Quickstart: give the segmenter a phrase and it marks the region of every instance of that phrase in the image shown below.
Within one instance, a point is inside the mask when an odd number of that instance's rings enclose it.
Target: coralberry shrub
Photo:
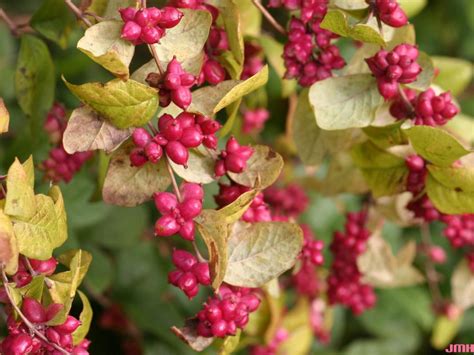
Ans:
[[[440,349],[454,341],[463,315],[470,320],[469,308],[474,305],[474,169],[472,161],[472,120],[463,116],[457,95],[469,84],[464,73],[473,71],[470,63],[448,58],[431,58],[415,40],[415,29],[408,19],[414,8],[394,0],[339,1],[319,0],[185,0],[153,1],[93,0],[80,3],[45,0],[28,24],[18,23],[0,8],[0,14],[13,36],[21,36],[15,76],[16,103],[5,100],[13,112],[32,126],[20,134],[3,100],[0,104],[0,128],[21,160],[5,155],[5,171],[0,174],[0,295],[6,331],[0,343],[0,353],[8,355],[115,353],[185,353],[189,352],[269,354],[309,354],[326,347],[328,352],[389,351],[387,345],[402,344],[401,353],[417,353],[429,345],[422,336],[432,331],[432,347]],[[44,176],[35,195],[34,162],[22,152],[31,149]],[[105,351],[97,327],[121,337]],[[71,56],[76,60],[73,69],[62,63]],[[92,308],[99,313],[92,323]],[[85,293],[77,289],[84,280]]]

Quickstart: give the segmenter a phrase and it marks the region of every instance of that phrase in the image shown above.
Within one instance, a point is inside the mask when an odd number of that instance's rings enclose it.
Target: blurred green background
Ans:
[[[97,169],[101,158],[97,155],[70,183],[62,186],[69,219],[69,240],[61,249],[80,247],[92,252],[94,260],[84,285],[94,305],[95,319],[89,338],[93,341],[90,354],[140,354],[134,346],[134,339],[142,340],[144,354],[184,354],[193,353],[169,331],[170,326],[182,324],[185,318],[196,313],[207,296],[202,293],[190,303],[179,291],[167,284],[167,273],[171,268],[169,261],[171,245],[168,241],[154,241],[151,230],[156,215],[150,205],[129,209],[106,205],[101,202],[97,190]],[[435,319],[431,309],[429,293],[425,285],[395,290],[378,292],[379,299],[377,307],[356,318],[343,309],[336,308],[332,341],[325,350],[315,343],[311,354],[440,354],[430,346],[430,338]],[[417,41],[421,49],[429,54],[456,57],[474,61],[474,0],[430,0],[424,10],[410,21],[416,25]],[[28,120],[18,107],[14,90],[14,74],[19,42],[0,22],[0,94],[11,114],[11,129],[0,141],[0,174],[4,174],[15,156],[25,159],[33,152],[36,164],[46,158],[50,147],[46,135],[41,128],[42,122]],[[60,78],[62,74],[72,83],[109,80],[111,76],[74,48],[83,31],[75,25],[65,50],[51,42],[47,42],[55,64],[56,78],[56,100],[62,102],[70,109],[80,104],[68,91]],[[326,241],[330,240],[333,232],[343,224],[343,218],[334,200],[311,193],[312,204],[303,218],[314,228],[318,237]],[[270,80],[267,88],[272,115],[263,137],[270,144],[284,128],[286,103],[278,97],[277,80]],[[115,331],[101,327],[106,321],[100,321],[103,311],[111,302],[118,303],[134,324]],[[38,0],[1,0],[0,6],[17,21],[24,22],[42,3]],[[384,234],[396,248],[408,238],[418,238],[416,230],[404,230],[387,223]],[[465,315],[455,343],[474,343],[474,310]],[[470,86],[458,99],[465,114],[474,116],[474,86]],[[440,235],[441,227],[435,225],[432,231],[436,243],[451,249]],[[358,200],[348,196],[341,196],[340,201],[350,208],[357,208]],[[137,67],[148,59],[146,51],[141,51],[132,65]],[[457,256],[451,255],[452,263],[442,267],[443,275],[449,275]],[[443,292],[449,292],[448,280],[444,279]],[[46,189],[46,184],[40,181],[38,172],[39,189]],[[216,186],[208,189],[208,196],[215,192]],[[150,6],[157,2],[149,1]]]

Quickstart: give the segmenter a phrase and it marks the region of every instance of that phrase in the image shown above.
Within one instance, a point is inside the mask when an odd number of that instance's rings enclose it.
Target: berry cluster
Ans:
[[[290,79],[298,79],[299,84],[303,86],[310,86],[314,83],[332,76],[332,71],[336,69],[340,69],[344,67],[345,63],[344,59],[340,56],[339,48],[330,44],[332,39],[337,38],[337,36],[331,32],[320,28],[321,18],[325,15],[325,11],[320,18],[315,18],[308,23],[301,19],[292,18],[289,25],[288,42],[285,44],[283,56],[286,69],[285,78]]]
[[[417,218],[421,218],[428,222],[438,220],[440,217],[440,213],[431,202],[427,195],[423,193],[427,174],[427,170],[425,162],[422,157],[415,155],[410,155],[404,160],[409,171],[406,184],[406,189],[413,194],[414,198],[408,203],[407,208],[413,212]]]
[[[53,257],[49,259],[44,261],[43,260],[29,259],[20,258],[17,272],[11,276],[17,287],[21,287],[25,286],[31,282],[33,278],[28,268],[30,266],[34,273],[40,275],[49,276],[53,274],[56,268],[57,264],[57,260]]]
[[[462,215],[444,215],[440,218],[446,225],[443,232],[446,237],[454,248],[459,248],[467,246],[474,246],[474,214],[464,214]]]
[[[266,345],[258,345],[251,348],[250,355],[273,355],[277,354],[278,347],[282,343],[288,339],[289,334],[287,330],[283,328],[279,328],[276,332],[272,340]]]
[[[229,171],[235,173],[241,173],[246,168],[248,159],[252,156],[253,152],[252,148],[248,146],[241,146],[234,137],[230,137],[227,142],[225,150],[221,151],[221,152],[215,166],[215,173],[216,177],[220,177],[224,175]]]
[[[301,186],[293,183],[281,188],[274,186],[272,186],[264,190],[265,201],[270,204],[275,215],[279,215],[291,217],[296,217],[305,211],[309,203],[309,198]]]
[[[397,2],[397,0],[366,0],[373,10],[378,18],[383,22],[388,25],[392,27],[402,27],[408,23],[408,19],[406,14],[401,8]]]
[[[416,61],[419,54],[417,47],[407,44],[400,44],[391,51],[381,50],[376,53],[373,57],[367,58],[365,60],[374,76],[376,77],[379,91],[382,96],[386,99],[391,99],[397,96],[399,87],[399,83],[404,84],[410,83],[415,81],[422,70],[420,66]]]
[[[392,103],[390,107],[390,112],[395,118],[400,119],[410,118],[414,121],[415,125],[419,125],[438,126],[446,124],[448,121],[459,113],[459,109],[452,101],[452,97],[450,93],[446,92],[439,95],[436,95],[433,89],[429,89],[417,95],[416,91],[409,89],[404,89],[405,97],[411,104],[411,106],[406,103],[403,98],[397,97]]]
[[[169,158],[177,164],[186,166],[189,156],[188,149],[197,147],[202,144],[210,149],[217,149],[217,138],[215,134],[221,126],[218,122],[205,116],[182,112],[175,118],[168,114],[163,114],[158,121],[159,132],[153,136],[144,128],[139,128],[135,129],[132,135],[132,139],[136,147],[132,151],[130,155],[130,161],[133,166],[139,167],[148,162],[156,163],[163,157],[163,150]]]
[[[264,66],[264,62],[262,56],[262,47],[255,43],[250,41],[245,41],[244,46],[244,63],[243,70],[241,75],[241,79],[245,80],[249,78],[259,72]]]
[[[148,77],[147,82],[152,86],[156,86],[159,90],[159,94],[160,106],[167,107],[172,102],[185,111],[192,102],[192,98],[191,87],[196,83],[196,78],[191,74],[185,71],[177,60],[173,58],[168,65],[166,71],[163,75],[163,80],[158,80],[157,84],[154,83],[153,77],[155,73],[151,73],[152,78]]]
[[[187,296],[191,300],[199,291],[199,284],[206,286],[210,285],[211,281],[208,262],[199,262],[195,256],[184,250],[174,250],[172,256],[172,261],[177,269],[172,271],[168,274],[168,282],[181,289]]]
[[[241,288],[224,285],[219,288],[219,297],[209,298],[207,302],[197,316],[199,321],[197,331],[200,336],[207,337],[218,337],[223,338],[229,335],[235,335],[238,328],[242,329],[248,322],[250,313],[255,311],[260,306],[260,300],[250,288]]]
[[[57,145],[49,153],[49,157],[39,165],[39,168],[45,172],[45,179],[50,180],[56,183],[61,181],[70,182],[76,173],[81,169],[85,162],[91,158],[94,152],[79,152],[72,154],[68,154],[65,150],[62,143],[62,137],[67,125],[66,114],[65,107],[58,103],[55,103],[47,115],[44,125],[44,129],[48,134],[51,142]]]
[[[242,132],[246,134],[253,133],[258,133],[263,130],[265,122],[269,119],[270,115],[269,111],[264,108],[259,108],[255,109],[247,109],[243,114],[243,119]]]
[[[376,296],[372,287],[361,282],[361,274],[357,266],[357,257],[365,251],[367,241],[371,233],[365,227],[367,216],[366,212],[361,211],[356,213],[348,213],[345,228],[345,232],[335,232],[333,241],[329,247],[334,257],[330,272],[328,279],[328,296],[331,304],[342,304],[350,307],[353,313],[357,315],[362,313],[367,309],[372,307],[376,301]]]
[[[178,233],[185,239],[190,241],[194,240],[195,229],[194,220],[202,211],[202,203],[204,196],[203,188],[199,184],[189,183],[183,183],[181,187],[181,195],[182,199],[180,202],[175,194],[167,192],[163,192],[155,193],[154,198],[155,206],[162,215],[155,223],[155,235],[162,237],[168,237]]]
[[[264,222],[268,222],[272,221],[272,216],[270,210],[268,206],[264,201],[264,197],[263,193],[259,193],[254,199],[249,207],[242,216],[242,220],[249,223]]]
[[[316,267],[323,265],[324,259],[322,252],[324,244],[321,240],[317,240],[308,225],[302,224],[301,227],[303,231],[304,238],[304,242],[300,258],[301,262],[301,266],[297,273],[293,275],[292,281],[296,289],[299,294],[308,296],[309,298],[313,298],[317,297],[321,290],[322,284],[318,277],[317,271]]]
[[[42,333],[44,340],[31,332],[30,328],[21,320],[16,321],[11,308],[7,308],[9,313],[7,323],[9,334],[1,343],[2,354],[8,355],[27,354],[56,354],[60,348],[78,355],[84,355],[88,354],[87,349],[90,343],[87,339],[76,346],[73,345],[73,339],[72,334],[82,323],[72,316],[67,316],[65,323],[55,326],[47,326],[46,323],[55,317],[57,313],[61,310],[62,305],[53,303],[46,308],[34,298],[25,297],[22,301],[21,312],[31,324],[35,327],[36,331]]]
[[[124,22],[121,35],[122,38],[131,42],[135,45],[138,45],[144,43],[151,45],[157,43],[165,34],[166,29],[172,28],[179,24],[184,13],[173,7],[164,7],[162,10],[155,7],[137,9],[133,7],[129,7],[118,10]]]

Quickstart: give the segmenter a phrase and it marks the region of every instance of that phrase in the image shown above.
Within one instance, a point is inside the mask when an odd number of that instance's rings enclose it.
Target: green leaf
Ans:
[[[82,324],[72,333],[73,339],[73,344],[76,345],[80,343],[85,338],[89,331],[93,315],[93,312],[89,301],[86,295],[82,292],[78,290],[78,293],[82,302],[83,308],[80,315],[79,319]]]
[[[428,126],[416,126],[409,129],[404,130],[404,132],[408,137],[415,151],[425,159],[439,166],[449,166],[454,162],[463,156],[472,152],[467,150],[454,136],[442,129]]]
[[[454,214],[474,213],[474,167],[464,168],[439,167],[428,165],[429,175],[426,184],[427,193],[434,206],[443,213]]]
[[[8,216],[0,209],[0,264],[4,264],[4,269],[7,274],[12,275],[16,273],[18,268],[19,251],[16,237],[14,232],[12,223]]]
[[[433,330],[431,338],[431,345],[436,349],[441,350],[446,349],[456,336],[458,332],[462,322],[462,317],[458,317],[454,319],[450,319],[445,316],[439,316],[436,321]]]
[[[408,17],[412,17],[416,15],[423,10],[423,8],[427,5],[428,1],[429,0],[398,0],[399,5],[400,5]]]
[[[463,310],[467,310],[474,305],[474,276],[466,260],[462,260],[458,265],[454,271],[451,278],[451,286],[453,301],[456,306]]]
[[[24,297],[28,297],[36,299],[36,300],[41,302],[41,300],[43,293],[44,288],[45,276],[44,275],[40,275],[38,276],[34,276],[31,282],[25,286],[21,287],[19,290],[22,296]]]
[[[224,219],[226,224],[232,224],[238,221],[248,209],[259,192],[259,190],[249,190],[238,197],[236,200],[229,204],[218,210],[219,215],[221,215]]]
[[[434,78],[434,83],[446,90],[450,90],[453,95],[457,95],[463,92],[467,88],[473,77],[473,66],[471,62],[462,59],[449,57],[437,56],[433,56],[432,58],[434,65],[439,71],[438,75]]]
[[[369,24],[358,23],[353,26],[349,24],[346,14],[342,11],[337,9],[328,11],[320,25],[321,28],[328,30],[344,37],[349,37],[355,40],[367,43],[374,43],[385,47],[385,40],[378,30],[379,29],[373,27]]]
[[[210,86],[199,89],[193,92],[193,101],[188,111],[193,112],[200,113],[204,115],[211,116],[215,114],[232,103],[262,86],[265,85],[268,79],[268,66],[264,66],[260,71],[250,78],[246,80],[230,80],[224,81],[215,86]]]
[[[283,78],[286,71],[286,69],[282,55],[283,55],[283,45],[270,36],[263,34],[257,37],[263,49],[266,58],[271,67],[275,70],[282,81],[282,97],[288,97],[295,90],[297,83],[295,80],[288,80]]]
[[[91,264],[85,279],[85,281],[89,289],[98,294],[104,293],[112,284],[115,271],[115,268],[110,257],[101,249],[87,243],[86,248],[91,254],[93,258],[93,262]],[[130,223],[132,221],[127,221]]]
[[[415,242],[408,242],[395,257],[387,242],[381,237],[378,231],[369,238],[366,251],[357,258],[357,265],[363,276],[362,280],[371,285],[380,288],[388,288],[410,286],[424,281],[424,277],[412,264],[416,255],[416,246]]]
[[[200,321],[196,318],[192,319],[188,319],[185,324],[182,328],[178,328],[174,326],[171,329],[171,331],[194,350],[199,352],[202,351],[211,345],[215,338],[204,337],[197,335],[197,326]]]
[[[64,1],[60,0],[43,0],[41,7],[32,15],[30,22],[31,27],[50,40],[55,42],[64,49],[67,47],[68,40],[75,22],[73,15],[67,7]]]
[[[54,203],[54,207],[57,221],[58,230],[58,234],[56,238],[58,245],[61,245],[67,240],[68,234],[67,216],[65,208],[64,201],[61,191],[58,186],[52,186],[49,191],[48,194],[52,199]]]
[[[360,168],[365,178],[375,197],[395,194],[404,190],[405,186],[405,178],[408,171],[406,167],[404,159],[396,156],[379,148],[371,142],[366,142],[355,147],[352,151],[352,155],[355,165]]]
[[[320,165],[328,155],[345,149],[351,144],[353,131],[349,130],[341,130],[329,131],[321,129],[317,124],[308,97],[308,91],[303,91],[300,95],[294,115],[292,128],[293,138],[299,156],[305,165]]]
[[[90,106],[102,116],[110,121],[112,124],[121,129],[145,125],[154,115],[158,107],[158,95],[155,89],[132,80],[124,81],[117,79],[111,81],[105,84],[99,83],[89,83],[81,85],[70,84],[63,78],[64,81],[73,94],[77,96],[83,103]]]
[[[181,62],[186,62],[190,60],[195,60],[200,56],[208,37],[212,21],[212,17],[208,11],[185,9],[179,9],[185,14],[178,25],[166,31],[166,35],[161,39],[159,43],[154,45],[157,54],[160,61],[166,70],[167,64],[176,56],[177,60]]]
[[[434,77],[434,67],[433,62],[428,54],[420,50],[417,62],[422,68],[422,72],[417,76],[417,80],[411,83],[405,85],[410,88],[418,90],[425,90],[430,87]]]
[[[23,112],[30,116],[42,117],[53,104],[55,87],[55,74],[54,65],[47,47],[43,41],[31,35],[23,35],[21,39],[21,44],[17,64],[15,78],[15,89],[18,102]]]
[[[8,132],[9,126],[10,116],[8,111],[6,107],[2,98],[0,98],[0,134]]]
[[[119,129],[100,117],[94,110],[87,106],[83,106],[74,110],[71,115],[65,131],[63,135],[63,145],[65,150],[70,154],[78,152],[84,152],[94,150],[103,150],[109,153],[116,149],[126,140],[131,136],[133,129]]]
[[[273,184],[277,180],[284,165],[283,158],[277,153],[267,146],[258,145],[253,147],[254,152],[247,162],[247,165],[245,169],[242,173],[237,173],[229,172],[228,174],[231,179],[239,184],[249,187],[263,189]]]
[[[129,66],[134,54],[135,47],[132,43],[121,38],[121,31],[123,26],[123,22],[110,20],[112,21],[103,21],[98,23],[87,29],[82,37],[77,44],[77,48],[88,56],[94,61],[102,66],[113,74],[122,79],[127,80],[129,76]]]
[[[14,162],[9,168],[6,181],[7,192],[4,210],[6,214],[14,217],[27,219],[32,217],[35,213],[36,209],[36,202],[31,178],[28,174],[24,167],[16,158]]]
[[[239,328],[235,336],[227,336],[224,340],[219,350],[219,355],[229,355],[233,353],[237,348],[239,344],[241,335],[241,331]]]
[[[242,222],[238,222],[234,226],[228,241],[228,264],[225,276],[224,281],[232,285],[246,287],[259,287],[279,276],[293,266],[302,247],[303,237],[301,228],[297,224],[282,222],[262,222],[250,224]]]
[[[384,126],[371,126],[363,128],[363,131],[372,142],[380,148],[385,149],[397,145],[403,145],[407,143],[407,140],[401,128],[404,121],[398,121],[398,122]]]
[[[102,191],[104,202],[121,206],[132,207],[140,204],[152,198],[155,192],[165,191],[171,182],[164,160],[162,158],[157,164],[147,163],[140,168],[132,166],[129,158],[131,150],[133,149],[133,145],[125,145],[116,150],[112,155]]]
[[[186,181],[195,183],[206,184],[210,183],[214,181],[214,168],[215,162],[213,158],[204,150],[200,151],[196,149],[189,149],[189,156],[186,169],[183,165],[176,164],[170,160],[169,162],[171,165],[175,173]]]
[[[228,227],[223,218],[216,210],[203,210],[199,216],[195,220],[197,228],[203,239],[208,249],[210,274],[211,273],[212,287],[217,290],[222,283],[227,269],[228,259],[227,241],[228,235]]]
[[[474,146],[474,117],[469,116],[462,114],[458,114],[455,119],[451,120],[444,126],[446,130],[450,132],[457,137],[463,142],[471,146]]]
[[[334,0],[333,2],[335,6],[345,10],[357,10],[364,9],[368,8],[368,3],[364,0]]]
[[[239,79],[243,67],[244,59],[244,42],[242,32],[241,14],[239,13],[239,9],[234,0],[211,0],[207,3],[216,7],[219,11],[219,16],[218,21],[222,23],[226,32],[231,53],[232,53],[235,60],[238,64],[240,70],[235,73],[236,74],[232,79]]]
[[[59,225],[60,223],[57,216],[55,203],[51,197],[40,194],[35,196],[36,204],[36,211],[30,218],[14,219],[14,230],[18,240],[19,252],[29,258],[44,260],[49,259],[52,255],[53,250],[63,244],[64,240],[64,230],[60,234]]]
[[[262,22],[262,13],[258,9],[252,2],[251,0],[234,0],[240,14],[240,25],[242,32],[242,36],[249,36],[256,37],[260,36],[261,32]]]
[[[383,100],[378,91],[375,79],[369,74],[358,74],[354,75],[332,78],[317,82],[310,88],[309,99],[315,113],[318,126],[327,130],[333,130],[357,127],[367,127],[374,120],[376,111],[382,104]]]

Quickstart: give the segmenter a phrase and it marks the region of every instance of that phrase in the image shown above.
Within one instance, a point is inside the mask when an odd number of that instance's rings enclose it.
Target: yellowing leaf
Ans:
[[[228,241],[228,264],[225,276],[224,281],[232,285],[246,287],[259,287],[279,276],[293,266],[302,247],[303,237],[301,228],[295,224],[283,222],[261,222],[252,224],[248,224],[243,222],[238,222],[234,227]]]
[[[224,81],[215,86],[210,86],[199,89],[193,92],[193,101],[188,111],[200,113],[206,115],[211,116],[240,98],[250,93],[265,84],[268,79],[268,67],[266,66],[248,80],[230,80]]]
[[[80,343],[86,336],[89,331],[93,315],[93,312],[89,301],[86,295],[82,292],[78,290],[78,293],[82,302],[83,308],[80,315],[79,319],[82,324],[76,329],[72,335],[73,337],[73,344],[76,345]]]
[[[333,130],[369,126],[371,122],[375,119],[376,110],[382,105],[383,100],[378,91],[375,79],[369,74],[357,74],[352,75],[327,79],[316,83],[310,88],[309,95],[309,99],[314,111],[318,126],[327,130]]]
[[[123,26],[123,22],[110,20],[111,21],[102,21],[87,29],[82,37],[77,44],[77,48],[106,69],[115,75],[126,80],[129,76],[129,66],[134,54],[135,47],[131,42],[121,39],[121,31]]]
[[[454,319],[450,319],[445,316],[439,316],[436,320],[434,325],[432,334],[431,339],[431,343],[434,348],[440,350],[446,349],[453,340],[457,334],[459,330],[462,323],[462,317],[458,317]]]
[[[363,131],[374,144],[383,149],[396,145],[402,145],[408,143],[404,133],[401,129],[401,125],[405,122],[404,121],[400,121],[395,123],[383,126],[371,126],[363,128]]]
[[[445,168],[428,165],[429,173],[426,185],[427,194],[437,209],[444,213],[451,214],[455,214],[474,213],[474,168],[455,168],[447,167]]]
[[[70,154],[94,150],[103,150],[107,152],[112,152],[121,145],[124,141],[130,137],[133,130],[131,128],[122,130],[117,128],[107,121],[102,119],[94,110],[87,106],[83,106],[75,109],[72,113],[63,136],[63,144],[66,151]]]
[[[148,122],[154,115],[158,107],[158,95],[155,89],[132,80],[124,81],[117,79],[111,81],[105,84],[99,83],[89,83],[81,85],[70,84],[63,78],[64,81],[73,94],[77,96],[81,101],[92,108],[118,128],[123,129],[133,127],[141,126]]]
[[[438,166],[450,166],[455,161],[465,155],[466,155],[472,152],[466,149],[461,143],[457,141],[455,137],[442,129],[428,126],[416,126],[403,131],[408,136],[415,151],[425,159]]]
[[[9,127],[9,123],[10,117],[9,113],[6,107],[2,98],[0,98],[0,133],[3,133],[8,132]]]
[[[19,289],[20,292],[23,297],[28,297],[36,299],[36,300],[41,302],[42,297],[45,284],[45,277],[44,275],[40,275],[38,276],[34,276],[30,282],[30,283],[24,286]]]
[[[283,159],[280,155],[267,146],[262,146],[258,145],[253,147],[254,151],[247,163],[246,169],[241,173],[235,173],[229,172],[229,176],[233,181],[245,186],[263,189],[273,184],[279,176],[284,164]]]
[[[241,331],[242,330],[238,329],[236,335],[232,336],[227,336],[224,340],[219,350],[219,355],[229,355],[233,353],[235,351],[239,344],[241,335]]]
[[[190,149],[189,152],[189,158],[187,164],[187,169],[182,165],[176,164],[170,160],[170,163],[175,173],[186,181],[195,183],[206,184],[210,183],[214,181],[214,168],[215,162],[213,158],[208,154],[204,151],[199,151],[196,149]]]
[[[300,95],[294,116],[292,130],[293,136],[293,140],[296,146],[299,156],[305,165],[316,165],[321,164],[326,156],[346,148],[351,144],[353,132],[350,130],[341,130],[329,131],[321,129],[317,124],[315,117],[308,99],[308,91],[304,90]]]
[[[413,242],[409,242],[398,252],[397,256],[394,256],[390,247],[381,236],[378,231],[369,238],[366,251],[357,258],[357,265],[360,271],[363,275],[363,281],[368,283],[373,286],[383,288],[399,287],[417,284],[425,280],[422,275],[412,264],[416,254],[416,244]]]
[[[215,338],[202,337],[197,334],[197,326],[199,321],[196,317],[192,319],[188,319],[185,324],[182,328],[178,328],[174,326],[170,330],[176,335],[184,342],[189,345],[192,349],[199,352],[202,351],[211,345]]]
[[[132,207],[151,199],[155,192],[165,191],[171,182],[163,157],[157,164],[147,163],[140,168],[131,166],[129,157],[130,153],[133,148],[131,145],[121,147],[113,153],[109,165],[102,192],[103,196],[104,202],[121,206]]]
[[[18,268],[19,251],[16,237],[14,233],[12,222],[4,213],[0,208],[0,264],[5,265],[4,269],[7,274],[12,275],[16,273]]]
[[[36,202],[31,179],[24,167],[17,158],[9,168],[6,182],[7,190],[4,212],[13,217],[29,219],[35,214],[36,208]]]
[[[57,244],[63,244],[67,240],[68,232],[67,221],[67,217],[63,197],[61,191],[58,186],[52,186],[48,194],[53,200],[57,219],[58,229]]]
[[[211,273],[212,287],[217,290],[222,283],[227,269],[228,252],[227,247],[228,227],[221,215],[216,210],[203,210],[199,216],[195,220],[197,228],[203,239],[208,249],[210,274]]]
[[[406,14],[410,18],[416,15],[427,5],[428,1],[429,0],[398,0],[399,5],[401,6],[403,10]]]
[[[208,11],[185,9],[179,9],[185,14],[178,25],[166,31],[166,35],[161,39],[159,43],[154,45],[156,51],[161,62],[166,65],[176,56],[177,60],[181,62],[197,58],[203,50],[206,41],[209,35],[209,32],[212,21],[211,15]]]
[[[240,16],[240,25],[243,36],[247,36],[258,37],[261,33],[262,15],[258,8],[253,4],[251,0],[234,0],[235,4],[237,5]]]
[[[466,260],[462,260],[456,268],[453,273],[451,279],[451,287],[453,300],[455,305],[464,310],[468,309],[474,305],[474,276],[471,270],[468,265]]]
[[[286,314],[284,318],[281,326],[289,332],[289,337],[279,346],[277,354],[280,355],[290,354],[299,355],[305,355],[309,353],[313,339],[313,334],[310,322],[310,306],[308,300],[305,298],[299,298],[298,302],[294,308]]]
[[[355,165],[361,169],[366,181],[373,193],[375,197],[395,194],[401,192],[405,187],[405,178],[408,171],[403,159],[383,150],[379,148],[371,142],[366,142],[356,146],[352,151],[352,157]]]
[[[349,24],[346,14],[340,10],[329,10],[321,23],[321,28],[329,30],[341,36],[368,43],[374,43],[383,46],[385,45],[385,40],[376,27],[373,27],[369,24],[365,24],[359,23],[352,26]]]
[[[19,252],[29,258],[44,260],[49,259],[52,255],[53,250],[64,242],[64,234],[59,232],[59,224],[55,204],[52,198],[41,194],[35,196],[36,205],[36,209],[33,215],[28,218],[14,219],[14,229],[18,242]]]
[[[246,192],[241,195],[233,202],[229,204],[218,210],[219,215],[220,215],[224,218],[226,223],[231,224],[239,220],[246,211],[248,209],[259,192],[258,190],[251,190]]]

